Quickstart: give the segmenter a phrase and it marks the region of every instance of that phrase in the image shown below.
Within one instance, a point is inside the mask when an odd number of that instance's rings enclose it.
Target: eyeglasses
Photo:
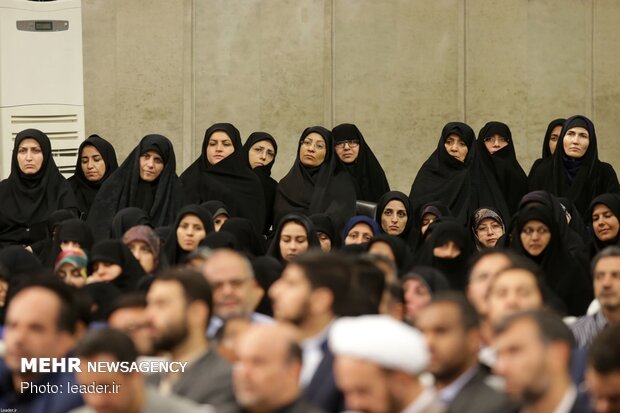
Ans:
[[[312,146],[314,146],[316,149],[321,150],[325,149],[325,144],[321,142],[315,142],[311,140],[304,140],[302,143],[302,145],[308,148]]]
[[[479,233],[495,232],[500,231],[502,230],[502,226],[498,224],[492,224],[490,225],[482,226],[482,225],[476,228],[476,231]]]
[[[507,138],[500,136],[488,136],[490,137],[486,137],[483,139],[484,143],[509,143],[509,141]]]
[[[355,148],[359,146],[360,141],[358,139],[354,139],[352,140],[346,140],[335,143],[335,147],[341,149],[345,147],[345,145],[347,145],[351,148]]]
[[[521,233],[525,235],[530,236],[535,232],[539,234],[539,235],[543,235],[548,233],[550,232],[549,228],[545,227],[540,227],[536,229],[535,229],[531,227],[526,227],[522,229]]]

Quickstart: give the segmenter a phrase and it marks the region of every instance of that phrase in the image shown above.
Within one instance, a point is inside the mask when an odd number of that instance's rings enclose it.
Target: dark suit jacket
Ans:
[[[187,398],[199,404],[208,404],[216,407],[226,405],[234,402],[234,397],[232,387],[232,370],[231,366],[228,362],[217,355],[215,351],[210,349],[190,366],[185,371],[174,385],[172,390],[174,394]],[[161,374],[156,374],[148,377],[147,382],[152,385],[158,387],[161,380]]]
[[[483,370],[479,370],[463,387],[448,407],[447,413],[498,413],[511,412],[517,410],[512,406],[504,395],[498,392],[485,383],[485,379],[487,375]]]
[[[272,411],[271,413],[326,413],[319,409],[318,409],[304,401],[300,399],[298,399],[287,406],[283,406],[279,408]],[[231,404],[217,409],[215,413],[243,413],[246,411],[239,406],[235,404]]]
[[[316,407],[328,413],[337,413],[345,411],[344,395],[338,389],[335,383],[335,379],[333,373],[333,369],[334,355],[329,351],[327,340],[321,345],[324,356],[316,371],[307,387],[303,390],[301,398]]]

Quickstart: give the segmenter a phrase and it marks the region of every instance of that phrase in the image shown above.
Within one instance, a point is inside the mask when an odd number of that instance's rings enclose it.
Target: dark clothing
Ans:
[[[187,193],[188,202],[198,204],[217,199],[225,204],[230,215],[248,218],[259,232],[263,230],[265,218],[265,200],[260,180],[248,165],[246,155],[242,147],[239,132],[231,123],[219,123],[213,125],[206,130],[203,142],[201,155],[182,173],[180,178]],[[235,151],[215,164],[211,164],[207,157],[207,149],[212,136],[217,131],[226,132],[233,145]]]
[[[530,205],[521,210],[517,218],[512,244],[513,248],[519,253],[535,261],[543,271],[546,284],[551,290],[563,303],[568,314],[576,316],[584,315],[593,297],[592,286],[588,270],[588,262],[579,260],[569,252],[550,210],[542,205]],[[551,237],[546,247],[536,256],[529,254],[524,246],[520,235],[527,223],[534,220],[542,222],[548,229]]]
[[[48,217],[58,209],[67,209],[77,211],[77,204],[71,187],[59,171],[51,155],[51,145],[48,136],[37,129],[28,129],[18,133],[15,139],[11,164],[11,172],[8,178],[0,182],[0,197],[2,204],[0,211],[0,248],[14,244],[29,245],[48,238]],[[20,169],[17,157],[19,146],[25,139],[34,139],[40,146],[43,158],[40,169],[35,174],[26,174]]]
[[[268,413],[328,413],[314,407],[308,403],[298,398],[297,400],[285,406],[283,406]],[[248,411],[235,404],[231,404],[216,410],[217,413],[245,413]]]
[[[562,118],[558,118],[550,122],[545,133],[543,141],[542,150],[542,157],[536,160],[531,167],[530,172],[528,176],[532,176],[537,168],[544,161],[552,156],[549,144],[553,130],[556,126],[563,126],[566,119]]]
[[[554,153],[550,158],[540,164],[529,177],[529,184],[530,190],[544,189],[559,197],[566,197],[572,201],[581,215],[585,214],[590,203],[596,196],[605,193],[620,193],[620,185],[615,171],[612,166],[598,159],[597,141],[595,129],[593,123],[584,116],[579,115],[569,118],[565,122]],[[563,142],[568,131],[577,126],[585,127],[589,135],[589,144],[585,153],[581,158],[575,159],[568,157],[564,151]]]
[[[283,217],[280,221],[275,231],[275,234],[269,247],[266,255],[273,257],[280,261],[285,261],[280,250],[280,239],[283,228],[286,224],[292,221],[304,227],[306,231],[308,243],[308,249],[316,248],[320,248],[320,241],[311,220],[306,216],[301,214],[291,213]]]
[[[515,148],[510,129],[506,124],[499,122],[489,122],[480,130],[477,141],[477,157],[476,162],[478,174],[477,178],[480,191],[478,203],[480,207],[490,206],[497,210],[501,216],[508,218],[517,211],[519,201],[527,191],[527,176],[520,165],[516,157]],[[498,135],[508,140],[508,145],[491,154],[486,147],[484,139]]]
[[[179,243],[177,235],[177,230],[182,220],[185,216],[190,215],[197,217],[202,222],[205,232],[205,236],[215,232],[211,215],[206,209],[198,205],[187,205],[181,209],[175,221],[173,228],[165,242],[163,247],[168,264],[172,266],[182,263],[183,259],[190,251],[183,250]]]
[[[514,411],[516,406],[512,406],[504,395],[492,388],[485,382],[486,375],[481,369],[469,381],[468,380],[448,406],[447,413],[501,413]]]
[[[333,370],[334,358],[334,354],[330,352],[326,340],[321,347],[324,355],[311,380],[302,393],[301,398],[316,408],[320,409],[328,413],[339,413],[345,411],[345,401],[343,393],[336,386]]]
[[[474,133],[470,126],[460,122],[450,122],[444,126],[436,149],[425,162],[420,169],[412,185],[409,198],[414,211],[419,211],[422,205],[432,202],[440,202],[448,208],[461,225],[466,225],[472,212],[476,209],[474,188],[472,186],[472,177],[475,154]],[[464,161],[458,160],[449,154],[445,146],[446,140],[453,135],[460,137],[467,146],[468,151]]]
[[[616,218],[620,220],[620,194],[610,193],[608,194],[603,194],[598,196],[591,202],[585,217],[592,229],[593,233],[590,245],[590,258],[594,257],[598,252],[608,246],[616,245],[620,245],[620,232],[612,239],[605,241],[600,240],[596,235],[595,228],[594,228],[596,224],[592,222],[592,214],[595,207],[600,204],[607,206]]]
[[[234,397],[232,387],[232,369],[230,364],[226,361],[218,356],[213,350],[209,350],[201,357],[189,366],[177,381],[173,384],[172,391],[175,394],[191,400],[199,404],[209,404],[217,407],[229,405],[234,402]],[[147,377],[147,382],[155,386],[159,386],[162,378],[161,374],[154,374]]]
[[[336,228],[337,235],[341,232],[347,220],[354,215],[356,198],[353,182],[349,174],[341,169],[334,151],[332,134],[328,129],[318,126],[305,129],[299,140],[296,157],[293,166],[284,178],[279,182],[274,207],[275,224],[279,223],[283,216],[292,213],[304,214],[308,216],[318,213],[325,213],[331,218]],[[312,133],[317,133],[323,138],[326,150],[325,159],[321,165],[311,168],[303,165],[300,158],[300,150],[305,138]]]
[[[123,292],[127,292],[136,291],[142,280],[146,275],[143,268],[131,252],[128,247],[119,240],[110,239],[101,241],[95,244],[89,258],[88,273],[92,275],[93,269],[93,264],[97,262],[104,262],[118,265],[122,268],[122,273],[110,282]]]
[[[25,389],[24,393],[19,393],[20,389],[14,389],[11,373],[3,360],[0,360],[0,409],[16,409],[15,412],[36,413],[65,413],[84,404],[81,394],[67,392],[67,383],[78,384],[73,373],[55,373],[47,374],[33,381],[33,385],[54,386],[58,386],[63,392],[62,396],[48,391],[40,393],[36,393],[32,390]],[[2,410],[5,411],[14,411],[12,410]]]
[[[377,202],[382,195],[391,190],[384,171],[381,165],[355,124],[345,124],[337,125],[332,131],[334,140],[334,144],[348,140],[358,140],[359,146],[357,158],[353,162],[347,163],[343,162],[339,157],[338,160],[343,168],[351,175],[355,184],[356,194],[356,199],[374,202]]]
[[[263,141],[270,141],[274,148],[274,158],[269,164],[253,168],[253,171],[260,180],[263,191],[265,202],[265,221],[263,230],[263,234],[267,234],[269,230],[274,224],[273,209],[278,182],[271,177],[271,170],[277,156],[277,152],[278,148],[276,140],[269,133],[263,132],[252,132],[244,144],[243,149],[248,159],[248,165],[251,169],[249,162],[249,153],[252,147],[257,143]]]
[[[116,155],[114,148],[110,143],[98,135],[95,134],[90,136],[80,144],[76,166],[74,174],[68,181],[75,194],[78,208],[81,214],[81,218],[85,220],[98,191],[103,183],[118,167]],[[105,172],[103,176],[100,180],[94,182],[87,179],[82,168],[82,152],[86,146],[92,146],[98,151],[105,164]]]
[[[151,222],[154,227],[164,226],[172,224],[180,207],[184,204],[184,196],[179,179],[176,174],[176,161],[172,143],[165,137],[161,135],[146,135],[121,165],[103,184],[97,194],[87,221],[92,230],[96,240],[102,240],[110,237],[111,226],[113,218],[121,209],[129,207],[137,207],[147,212]],[[154,151],[160,155],[164,163],[163,170],[155,181],[147,182],[140,178],[140,157],[150,151]]]

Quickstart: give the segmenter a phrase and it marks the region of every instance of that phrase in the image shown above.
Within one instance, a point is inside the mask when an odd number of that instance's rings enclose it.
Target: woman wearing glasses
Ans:
[[[333,138],[330,131],[320,126],[316,126],[305,129],[299,140],[296,158],[292,167],[285,177],[279,182],[274,207],[274,217],[276,222],[288,213],[295,212],[308,215],[319,213],[325,213],[331,218],[336,227],[337,233],[341,232],[347,220],[354,214],[356,197],[353,183],[348,173],[340,168],[334,153]]]
[[[516,251],[536,262],[543,271],[546,283],[564,305],[566,312],[574,316],[584,315],[593,297],[592,288],[588,273],[588,263],[571,254],[560,236],[558,226],[554,220],[550,209],[542,205],[532,205],[524,207],[519,213],[516,224],[516,231],[512,239],[513,247]]]
[[[335,151],[343,168],[350,174],[355,182],[356,195],[358,200],[377,202],[381,196],[390,190],[389,185],[384,170],[365,140],[358,128],[353,124],[340,124],[332,130],[334,141]]]
[[[507,125],[500,122],[493,121],[488,123],[480,130],[477,141],[478,158],[477,159],[479,179],[492,183],[489,187],[491,191],[497,191],[497,194],[492,194],[494,203],[493,204],[505,217],[509,217],[517,211],[519,201],[527,191],[527,176],[517,160],[511,132]]]

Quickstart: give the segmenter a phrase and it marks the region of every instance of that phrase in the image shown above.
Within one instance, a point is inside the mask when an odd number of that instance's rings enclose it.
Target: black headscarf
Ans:
[[[188,195],[188,200],[193,203],[198,204],[208,201],[217,200],[224,202],[232,216],[240,216],[250,219],[259,231],[263,231],[265,216],[265,202],[261,184],[259,179],[248,166],[247,159],[242,147],[239,131],[230,123],[217,123],[206,129],[200,157],[182,173],[180,178]],[[210,164],[207,158],[207,150],[210,138],[217,131],[225,132],[233,142],[234,152],[214,165]]]
[[[429,228],[431,232],[429,237],[420,248],[420,252],[416,260],[416,265],[431,266],[441,272],[447,277],[452,289],[463,291],[467,284],[467,264],[471,255],[473,250],[470,239],[465,228],[455,221],[451,219],[440,219],[433,222]],[[445,244],[450,241],[454,242],[459,247],[461,251],[460,255],[454,258],[442,258],[434,256],[433,249]]]
[[[321,213],[329,215],[339,233],[348,219],[354,215],[356,197],[353,183],[348,173],[340,169],[334,151],[332,133],[328,130],[318,125],[304,130],[298,142],[296,158],[292,167],[285,177],[279,182],[274,207],[274,214],[275,222],[279,222],[285,214],[294,212],[306,215]],[[320,166],[312,168],[305,167],[300,160],[300,149],[305,138],[312,133],[318,133],[324,139],[326,147],[326,153],[324,161]]]
[[[123,292],[128,292],[137,290],[142,278],[146,276],[144,270],[140,264],[135,258],[127,246],[119,240],[108,239],[96,243],[93,247],[89,258],[88,273],[92,274],[94,262],[105,262],[119,265],[122,269],[122,274],[110,282]]]
[[[0,262],[6,270],[9,276],[9,278],[14,279],[26,277],[35,277],[46,273],[46,271],[41,263],[36,256],[26,250],[22,246],[16,245],[12,245],[4,248],[0,250]]]
[[[51,252],[53,244],[54,235],[57,228],[62,222],[77,217],[76,210],[61,209],[51,213],[48,218],[48,233],[46,238],[31,245],[33,253],[35,254],[42,263],[48,262],[49,256]]]
[[[278,182],[271,177],[271,170],[277,156],[278,147],[275,139],[271,134],[264,132],[253,132],[247,139],[243,146],[243,149],[248,159],[248,165],[251,169],[249,162],[249,153],[253,145],[262,141],[270,141],[274,148],[274,158],[269,164],[253,168],[253,171],[257,176],[261,182],[265,201],[265,222],[263,230],[263,233],[266,234],[273,224],[273,208]]]
[[[151,221],[147,213],[142,209],[135,207],[126,207],[117,212],[112,220],[110,237],[114,239],[120,239],[131,227],[139,225],[146,225],[152,227]]]
[[[384,171],[378,160],[366,142],[363,136],[356,125],[344,123],[337,126],[332,130],[334,140],[334,144],[346,140],[359,140],[359,152],[356,160],[350,163],[344,163],[337,157],[343,168],[350,173],[355,183],[357,199],[366,201],[377,202],[382,195],[391,190]]]
[[[552,157],[540,164],[530,176],[530,186],[531,190],[544,189],[559,197],[566,197],[572,201],[581,215],[585,214],[590,203],[596,196],[605,193],[620,193],[620,185],[616,174],[612,166],[599,160],[598,156],[596,132],[593,123],[583,115],[576,115],[566,120],[559,138],[556,149]],[[578,126],[584,127],[589,132],[589,145],[585,154],[579,159],[569,158],[564,151],[563,142],[567,131]]]
[[[552,156],[551,151],[549,147],[550,138],[554,128],[558,126],[563,126],[566,119],[562,118],[558,118],[550,122],[545,133],[543,141],[542,150],[542,157],[536,160],[533,164],[530,170],[529,176],[532,176],[537,167],[544,161]]]
[[[377,242],[384,242],[389,245],[395,258],[395,264],[397,268],[397,272],[399,276],[403,275],[407,268],[410,268],[412,261],[411,251],[408,245],[400,238],[385,233],[376,235],[368,242],[367,249],[369,250],[371,246]]]
[[[313,224],[311,220],[305,215],[294,213],[290,213],[283,217],[278,224],[273,238],[266,255],[273,257],[283,262],[283,257],[281,256],[280,245],[280,239],[283,228],[286,224],[292,221],[299,224],[305,228],[308,242],[308,250],[315,248],[320,248],[320,242]]]
[[[309,217],[313,224],[317,233],[321,232],[325,234],[330,238],[331,242],[332,249],[334,250],[339,248],[341,244],[340,242],[340,238],[336,232],[333,222],[329,216],[322,213],[317,213],[319,214],[314,214]]]
[[[206,238],[200,243],[200,247],[207,247],[212,250],[215,250],[225,248],[234,250],[238,252],[242,252],[240,245],[235,235],[231,233],[225,232],[214,232],[207,234]]]
[[[478,206],[492,205],[503,217],[509,217],[517,211],[520,199],[527,191],[527,177],[517,159],[511,132],[506,124],[494,121],[488,123],[480,130],[477,141],[477,147],[476,170],[478,174],[475,179],[474,185],[478,185]],[[494,136],[496,134],[507,139],[508,145],[492,154],[488,150],[484,142],[485,138]]]
[[[402,202],[407,213],[407,221],[402,233],[397,236],[413,247],[416,238],[413,234],[415,230],[413,210],[409,198],[403,193],[399,191],[391,191],[382,195],[377,202],[376,213],[376,217],[375,219],[382,232],[385,232],[381,225],[381,221],[383,212],[388,203],[393,200],[398,200]]]
[[[432,297],[439,292],[451,290],[450,284],[444,274],[440,271],[434,268],[427,266],[414,266],[414,267],[406,271],[402,278],[401,283],[409,279],[417,279],[422,281],[426,285]]]
[[[21,244],[28,245],[46,238],[48,229],[47,221],[50,214],[59,209],[68,209],[77,210],[77,204],[70,186],[60,173],[51,155],[51,146],[48,136],[39,130],[33,129],[27,129],[18,133],[15,139],[12,155],[11,172],[8,178],[0,182],[0,197],[2,204],[0,211],[0,247],[13,244]],[[22,141],[29,138],[33,139],[40,145],[43,156],[42,166],[36,174],[28,175],[21,171],[17,158],[19,146]]]
[[[174,224],[173,228],[164,244],[164,250],[169,265],[175,265],[181,263],[183,259],[188,253],[179,246],[177,236],[177,230],[182,219],[187,215],[194,215],[202,222],[205,229],[206,236],[215,232],[211,214],[206,209],[199,205],[192,204],[184,207],[180,210]]]
[[[228,211],[227,207],[223,202],[215,200],[211,200],[213,201],[209,201],[199,204],[204,208],[208,210],[214,219],[221,214],[225,214],[229,218],[231,218],[231,214]]]
[[[113,217],[121,209],[129,207],[138,207],[147,212],[154,227],[169,225],[173,222],[179,209],[184,203],[184,194],[179,180],[176,174],[176,159],[172,143],[165,137],[161,135],[146,135],[121,165],[103,184],[97,194],[87,221],[93,230],[96,240],[108,238]],[[161,156],[164,163],[164,168],[156,181],[150,182],[143,181],[140,177],[140,156],[149,151],[155,151]]]
[[[265,239],[256,230],[252,224],[247,218],[235,217],[229,219],[224,222],[220,229],[220,232],[228,232],[232,234],[236,237],[243,252],[250,257],[255,257],[264,255],[266,250]]]
[[[62,222],[58,225],[56,236],[52,244],[51,254],[47,257],[47,261],[45,263],[46,267],[53,268],[53,267],[58,255],[61,251],[60,245],[64,242],[71,241],[79,243],[80,247],[88,257],[92,248],[94,241],[91,229],[85,222],[77,218],[73,218]]]
[[[97,135],[93,134],[80,144],[76,166],[74,175],[67,180],[73,189],[80,212],[86,217],[98,191],[103,183],[118,167],[115,149],[109,142]],[[87,179],[82,168],[81,160],[83,151],[86,146],[93,146],[100,154],[105,164],[105,172],[102,178],[96,182],[92,182]]]
[[[270,316],[273,316],[272,303],[268,293],[269,289],[280,277],[283,270],[283,264],[278,260],[269,256],[256,257],[251,261],[256,281],[260,287],[264,290],[263,296],[255,311]]]
[[[515,234],[512,241],[512,247],[519,253],[533,260],[539,264],[544,274],[546,283],[550,288],[564,304],[568,313],[575,316],[579,316],[584,314],[593,298],[592,287],[588,273],[588,262],[580,262],[571,255],[561,237],[559,229],[551,210],[541,205],[532,205],[524,208],[520,211],[516,221]],[[543,223],[549,228],[551,237],[550,241],[546,248],[536,257],[530,255],[525,249],[521,240],[520,234],[527,223],[535,219]]]
[[[413,182],[409,196],[413,210],[419,210],[420,206],[432,201],[438,201],[447,206],[452,212],[456,219],[464,225],[468,222],[469,217],[474,208],[472,208],[475,198],[472,194],[471,174],[470,170],[475,156],[475,135],[472,129],[467,124],[459,122],[450,122],[444,126],[437,148],[422,166]],[[445,147],[446,139],[453,134],[459,136],[468,147],[468,153],[463,163],[449,154]]]
[[[593,226],[595,225],[592,221],[592,214],[596,205],[602,204],[608,207],[620,222],[620,195],[613,193],[608,194],[603,194],[596,197],[591,203],[588,209],[586,217],[587,222],[592,226],[593,233],[591,247],[591,257],[599,251],[607,246],[620,244],[620,231],[615,238],[604,242],[598,239],[595,234]]]

